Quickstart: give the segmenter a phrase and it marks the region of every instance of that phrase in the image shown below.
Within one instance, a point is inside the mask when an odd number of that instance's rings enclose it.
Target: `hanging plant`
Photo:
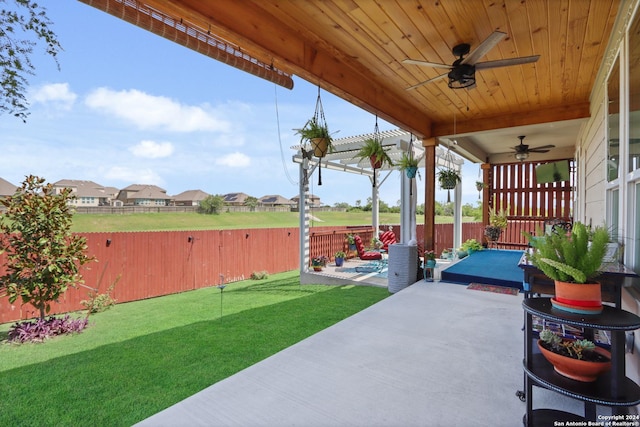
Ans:
[[[364,143],[361,147],[356,156],[360,159],[369,159],[373,169],[378,169],[382,167],[386,164],[393,166],[392,160],[388,154],[384,149],[381,139],[376,137],[372,138],[364,139]]]
[[[373,137],[365,139],[363,144],[354,158],[358,158],[361,160],[369,158],[371,166],[374,170],[373,183],[374,188],[376,185],[376,169],[382,168],[386,163],[389,167],[393,167],[393,163],[382,143],[383,139],[380,134],[376,115],[376,120]]]
[[[414,158],[411,152],[409,153],[403,153],[401,158],[396,165],[398,169],[406,173],[408,178],[415,178],[418,170],[418,159]]]
[[[318,85],[318,93],[314,115],[311,119],[309,119],[301,129],[294,129],[300,136],[301,146],[306,141],[310,142],[314,155],[320,159],[319,164],[319,180],[318,185],[322,185],[321,174],[321,160],[328,153],[333,152],[332,138],[327,125],[322,105],[320,93],[320,88]]]
[[[460,174],[456,170],[443,168],[438,171],[438,180],[441,188],[447,190],[455,189],[457,185],[461,180]]]
[[[314,151],[314,156],[320,158],[325,157],[326,154],[333,151],[332,139],[329,132],[327,124],[320,124],[314,116],[313,118],[308,120],[304,127],[300,129],[296,129],[296,133],[301,136],[301,143],[308,141],[311,145]]]
[[[477,191],[480,192],[484,189],[484,183],[481,181],[476,181],[476,183],[475,183]]]

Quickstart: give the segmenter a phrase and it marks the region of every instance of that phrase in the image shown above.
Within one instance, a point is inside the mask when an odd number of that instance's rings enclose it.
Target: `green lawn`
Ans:
[[[147,300],[117,305],[108,311],[91,316],[89,328],[79,335],[55,338],[43,344],[0,345],[0,426],[129,426],[385,298],[389,294],[386,288],[345,286],[300,285],[298,272],[276,274],[263,281],[246,281],[229,284],[222,295],[222,314],[220,289],[209,288]],[[9,325],[0,325],[0,339],[5,338]]]
[[[228,229],[299,227],[299,214],[292,212],[236,212],[234,213],[222,213],[218,215],[208,215],[193,213],[140,213],[119,215],[115,214],[75,214],[72,230],[76,232],[97,232],[142,231]],[[312,226],[333,226],[364,225],[371,224],[371,212],[313,212]],[[379,220],[380,225],[400,223],[400,214],[388,213],[380,213]],[[453,223],[453,217],[436,217],[436,223]],[[417,223],[424,223],[424,216],[417,216]]]

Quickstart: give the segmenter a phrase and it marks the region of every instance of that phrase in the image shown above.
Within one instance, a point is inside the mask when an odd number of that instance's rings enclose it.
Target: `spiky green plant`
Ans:
[[[535,249],[529,258],[533,265],[539,268],[545,275],[554,280],[576,283],[587,283],[597,276],[605,255],[609,237],[609,233],[605,227],[595,227],[592,232],[583,224],[579,222],[574,222],[571,233],[553,232],[542,237],[534,238],[530,234],[526,234]]]

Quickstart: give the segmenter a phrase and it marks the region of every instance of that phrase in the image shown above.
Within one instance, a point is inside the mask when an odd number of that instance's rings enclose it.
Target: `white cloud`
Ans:
[[[216,116],[210,109],[204,107],[184,105],[169,98],[160,96],[153,96],[137,90],[114,91],[107,88],[98,88],[88,95],[85,102],[89,107],[123,119],[142,129],[160,129],[178,132],[208,131],[225,132],[229,131],[230,125],[225,119]]]
[[[78,95],[70,91],[68,83],[56,83],[54,84],[45,84],[34,89],[29,96],[30,101],[34,104],[38,103],[45,104],[52,103],[58,108],[67,110],[72,107]]]
[[[163,180],[157,173],[149,169],[138,169],[119,166],[115,166],[107,170],[105,174],[104,173],[105,178],[124,182],[128,184],[149,184],[161,186],[165,184]]]
[[[129,149],[133,154],[134,156],[148,158],[161,158],[170,156],[174,151],[174,146],[169,142],[157,142],[149,140],[143,140],[138,144],[129,148]]]
[[[215,164],[219,166],[236,167],[248,167],[251,163],[251,159],[246,155],[242,153],[238,152],[234,152],[220,157],[216,159]]]

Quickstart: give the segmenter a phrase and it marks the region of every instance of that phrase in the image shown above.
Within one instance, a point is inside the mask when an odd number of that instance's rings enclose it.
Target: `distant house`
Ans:
[[[18,188],[18,187],[5,180],[2,178],[0,178],[0,198],[5,198],[3,197],[11,196],[15,193]]]
[[[308,206],[313,207],[318,207],[322,206],[321,202],[320,197],[311,194],[310,196],[309,194]],[[300,209],[300,199],[298,195],[297,195],[293,197],[291,199]]]
[[[244,206],[247,198],[251,196],[244,193],[229,193],[222,196],[226,205],[239,206]]]
[[[92,181],[84,180],[63,179],[53,183],[53,186],[55,194],[59,194],[66,188],[71,189],[72,193],[76,198],[70,202],[71,205],[84,207],[99,206],[109,206],[114,197],[115,197],[113,193],[108,193],[105,188],[105,187]]]
[[[200,202],[209,196],[209,194],[203,191],[199,190],[188,190],[173,196],[174,204],[177,206],[200,206]]]
[[[154,185],[135,184],[127,187],[119,191],[117,199],[127,206],[167,206],[171,204],[172,198],[166,194],[166,190]]]
[[[290,207],[296,205],[296,202],[279,195],[267,195],[258,199],[260,205],[265,206],[271,207],[280,206],[286,206]]]

